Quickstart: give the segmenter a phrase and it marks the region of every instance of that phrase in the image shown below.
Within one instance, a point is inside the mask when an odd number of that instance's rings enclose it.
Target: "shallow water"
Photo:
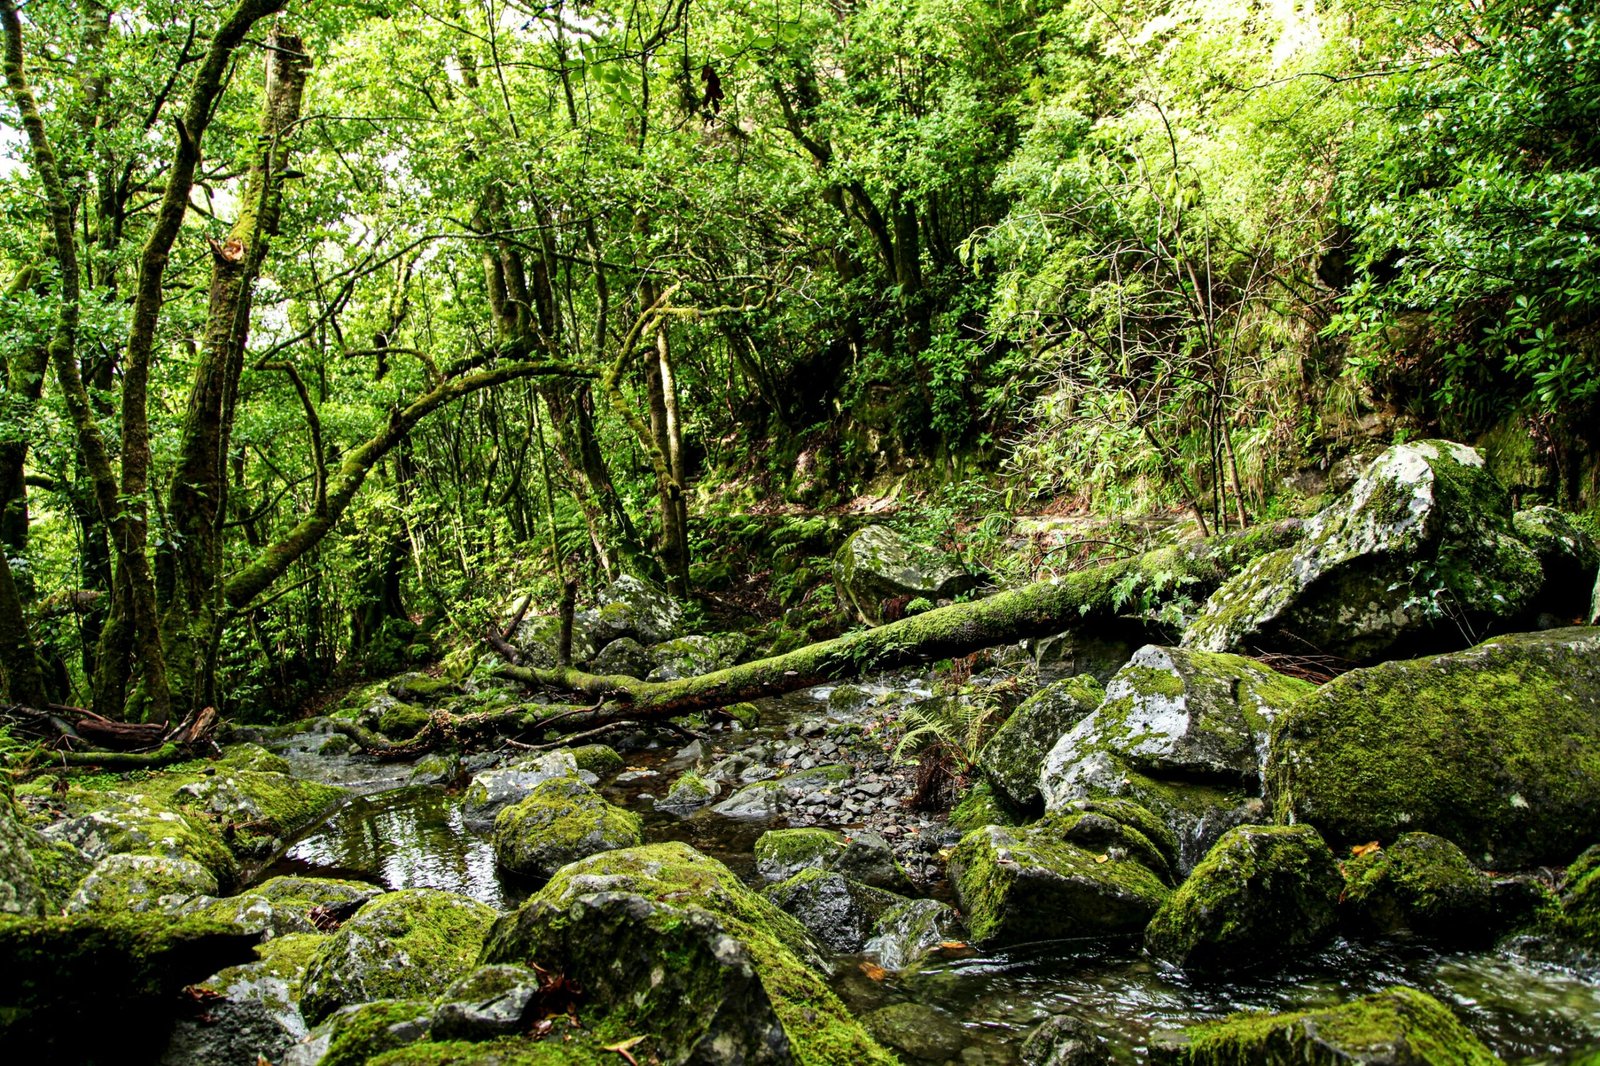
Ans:
[[[1011,1066],[1028,1031],[1049,1015],[1067,1013],[1115,1035],[1126,1061],[1138,1061],[1151,1036],[1244,1009],[1292,1010],[1330,1006],[1396,983],[1417,987],[1439,998],[1509,1063],[1562,1063],[1600,1047],[1600,985],[1587,976],[1497,953],[1439,953],[1414,944],[1339,942],[1323,953],[1265,977],[1236,977],[1224,983],[1198,981],[1140,956],[1136,943],[1056,942],[1006,954],[938,960],[906,973],[872,981],[852,958],[839,959],[834,988],[858,1014],[907,1000],[943,1011],[962,1025],[968,1043],[959,1060],[965,1066]],[[355,798],[296,842],[262,877],[283,873],[354,877],[393,888],[432,887],[467,894],[501,910],[515,907],[536,887],[498,874],[487,833],[465,828],[458,795],[437,787],[408,787]],[[602,789],[609,799],[641,814],[649,841],[681,840],[720,860],[749,882],[755,879],[751,849],[760,833],[785,821],[736,821],[702,810],[685,819],[654,809],[650,796],[664,793],[674,774],[670,748],[628,754],[628,768],[658,773]],[[736,737],[719,737],[719,747],[735,748],[782,735],[786,724],[826,710],[816,697],[793,696],[764,702],[761,728]]]

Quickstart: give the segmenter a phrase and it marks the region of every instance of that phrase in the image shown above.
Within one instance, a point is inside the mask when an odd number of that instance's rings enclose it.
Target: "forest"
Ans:
[[[934,1064],[1600,1063],[1600,50],[1600,13],[1584,3],[1511,0],[0,0],[0,960],[0,1041],[64,1062]]]

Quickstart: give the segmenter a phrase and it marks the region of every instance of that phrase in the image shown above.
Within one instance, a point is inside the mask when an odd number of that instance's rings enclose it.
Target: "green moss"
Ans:
[[[621,770],[625,764],[625,760],[615,749],[603,744],[589,744],[567,749],[573,758],[578,770],[592,773],[602,778]]]
[[[394,740],[407,740],[417,735],[430,721],[431,715],[426,709],[406,703],[394,703],[384,708],[380,713],[377,724],[377,731]]]
[[[989,825],[1014,826],[1025,824],[1028,819],[1026,815],[1005,803],[997,796],[990,782],[981,780],[969,785],[948,815],[948,825],[964,833]]]
[[[208,869],[216,878],[223,892],[237,882],[238,864],[233,852],[223,843],[221,826],[195,812],[183,812],[162,797],[171,786],[187,778],[163,776],[153,784],[149,781],[128,783],[138,788],[150,784],[156,794],[131,794],[72,787],[63,801],[73,818],[60,829],[61,838],[87,852],[91,859],[117,853],[165,855],[186,858]]]
[[[1337,1066],[1354,1061],[1425,1063],[1429,1066],[1494,1066],[1500,1061],[1438,1001],[1417,990],[1397,986],[1331,1010],[1283,1014],[1241,1014],[1187,1030],[1188,1044],[1169,1056],[1166,1061],[1184,1066]]]
[[[549,876],[562,866],[599,851],[635,846],[643,840],[643,823],[638,815],[605,802],[598,793],[574,779],[561,777],[539,783],[521,800],[498,813],[492,837],[497,860],[504,869],[527,876]]]
[[[420,1043],[380,1054],[368,1061],[369,1066],[615,1066],[626,1061],[616,1052],[605,1050],[607,1044],[624,1042],[629,1037],[595,1033],[586,1028],[572,1029],[563,1025],[560,1034],[547,1039],[507,1038],[483,1042],[462,1041]],[[648,1042],[629,1048],[637,1060],[644,1062],[649,1058]]]
[[[46,914],[58,914],[64,909],[73,892],[95,865],[77,848],[64,842],[49,840],[30,833],[29,850],[37,873]]]
[[[263,943],[255,949],[259,961],[264,964],[267,972],[288,981],[292,987],[297,987],[319,948],[328,938],[328,934],[312,933],[295,933],[277,937]]]
[[[277,773],[288,775],[292,772],[288,761],[255,743],[241,743],[227,746],[216,763],[217,767]]]
[[[1347,881],[1340,907],[1359,927],[1387,934],[1410,932],[1432,937],[1460,941],[1483,940],[1493,935],[1490,881],[1453,843],[1428,833],[1411,833],[1400,836],[1393,845],[1370,852],[1346,862],[1344,870]]]
[[[721,709],[722,713],[730,717],[742,727],[747,730],[756,728],[760,724],[761,714],[759,709],[754,703],[744,702],[739,702],[727,706]]]
[[[412,674],[395,679],[388,683],[387,692],[396,699],[406,703],[435,703],[444,699],[462,695],[462,686],[445,678],[435,678],[419,674]]]
[[[837,832],[820,828],[792,828],[766,831],[758,838],[753,849],[757,868],[768,880],[783,880],[806,868],[824,868],[829,866],[843,854],[846,846],[843,837]]]
[[[1278,820],[1309,822],[1338,844],[1391,841],[1406,831],[1423,830],[1455,841],[1482,865],[1512,868],[1566,859],[1574,838],[1600,838],[1600,731],[1600,630],[1566,629],[1501,637],[1452,655],[1389,663],[1344,674],[1297,703],[1275,726],[1266,780]]]
[[[413,1043],[424,1036],[431,1005],[427,1000],[379,1000],[362,1004],[335,1017],[330,1024],[332,1035],[327,1051],[319,1061],[318,1066],[361,1066],[379,1054]]]
[[[1194,970],[1234,970],[1266,965],[1318,944],[1330,934],[1335,922],[1335,906],[1344,882],[1322,838],[1308,827],[1241,826],[1227,832],[1152,919],[1144,935],[1147,951]]]
[[[1600,844],[1589,848],[1567,869],[1562,884],[1559,911],[1549,916],[1548,923],[1558,936],[1591,951],[1600,952]]]

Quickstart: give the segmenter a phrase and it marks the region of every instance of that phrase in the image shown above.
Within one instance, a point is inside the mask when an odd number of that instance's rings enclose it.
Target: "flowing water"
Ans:
[[[1151,1037],[1242,1009],[1296,1010],[1334,1005],[1397,983],[1423,989],[1446,1003],[1508,1063],[1564,1063],[1600,1049],[1600,988],[1595,976],[1529,961],[1504,952],[1446,953],[1407,943],[1339,942],[1322,953],[1264,977],[1235,976],[1224,982],[1200,982],[1139,955],[1136,944],[1058,942],[1000,954],[933,960],[910,972],[884,976],[857,958],[839,958],[834,983],[841,997],[859,1014],[899,1002],[919,1004],[959,1023],[965,1046],[954,1060],[966,1066],[1010,1066],[1030,1029],[1052,1014],[1067,1014],[1121,1037],[1122,1052],[1137,1060]],[[467,894],[501,910],[517,906],[534,887],[498,873],[487,833],[471,831],[462,820],[459,794],[427,785],[394,789],[355,798],[301,838],[263,876],[290,873],[358,878],[394,888],[431,887]],[[603,790],[611,801],[630,807],[643,816],[648,840],[681,840],[728,864],[738,875],[753,882],[752,844],[762,831],[785,823],[727,819],[704,809],[685,819],[655,810],[649,796],[663,793],[672,778],[670,749],[630,753],[627,767],[647,774]],[[739,736],[744,744],[781,737],[787,724],[825,709],[815,698],[791,697],[765,701],[761,728]]]

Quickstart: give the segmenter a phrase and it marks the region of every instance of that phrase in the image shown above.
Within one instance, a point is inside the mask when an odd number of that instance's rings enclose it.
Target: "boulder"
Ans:
[[[1029,697],[1016,709],[978,754],[976,763],[993,788],[1005,801],[1022,810],[1039,810],[1044,805],[1039,783],[1046,757],[1059,741],[1100,705],[1105,695],[1102,685],[1090,675],[1083,674],[1051,683]]]
[[[897,895],[867,886],[837,873],[808,868],[779,884],[766,889],[763,894],[785,912],[795,917],[817,941],[836,953],[860,952],[881,918],[905,899]]]
[[[78,886],[65,907],[68,913],[96,912],[113,913],[155,911],[173,913],[195,898],[214,896],[218,890],[217,878],[209,870],[186,858],[158,855],[112,854],[101,860]]]
[[[571,755],[581,775],[587,773],[596,775],[596,780],[607,776],[623,769],[626,761],[615,749],[605,744],[592,743],[562,750]]]
[[[1565,872],[1559,897],[1559,909],[1549,919],[1558,937],[1590,953],[1600,953],[1600,844],[1587,849]]]
[[[652,646],[648,651],[650,661],[654,664],[646,676],[649,681],[671,681],[704,674],[732,666],[748,645],[745,637],[737,633],[727,633],[714,636],[693,635],[676,638]]]
[[[641,579],[625,574],[599,593],[593,608],[577,613],[575,623],[591,634],[599,647],[623,636],[632,637],[646,645],[654,645],[671,639],[675,636],[683,614],[682,606],[663,590]]]
[[[1189,970],[1218,972],[1259,967],[1316,947],[1331,934],[1336,922],[1335,907],[1344,884],[1338,868],[1320,835],[1306,826],[1244,826],[1227,833],[1154,916],[1144,934],[1148,953]]]
[[[203,991],[205,1010],[187,1013],[176,1021],[160,1060],[161,1066],[248,1066],[263,1059],[275,1062],[308,1033],[299,1008],[299,984],[312,955],[325,937],[318,934],[293,934],[275,939],[258,950],[260,960],[224,969],[195,986]]]
[[[1566,861],[1575,841],[1600,839],[1600,681],[1600,629],[1570,628],[1500,637],[1455,654],[1387,663],[1346,673],[1302,699],[1277,723],[1265,781],[1278,820],[1313,824],[1335,845],[1393,841],[1404,832],[1426,831],[1452,840],[1483,868],[1513,868]]]
[[[33,841],[29,832],[16,816],[9,790],[0,784],[0,914],[39,916],[44,913],[46,895],[30,846]]]
[[[648,675],[654,665],[646,647],[632,637],[621,637],[605,645],[591,662],[591,672],[603,675],[619,675],[642,679]]]
[[[642,841],[642,823],[638,815],[607,803],[596,791],[573,778],[554,778],[537,785],[525,798],[501,811],[494,824],[493,843],[497,865],[508,872],[529,877],[548,877],[567,864],[598,852],[636,846]]]
[[[1509,498],[1472,449],[1442,440],[1398,444],[1385,451],[1341,498],[1307,522],[1306,535],[1298,545],[1264,555],[1213,593],[1183,639],[1186,646],[1213,651],[1272,650],[1299,653],[1309,649],[1358,661],[1372,661],[1410,645],[1460,642],[1459,634],[1523,615],[1534,605],[1543,580],[1538,558],[1515,534]]]
[[[889,1066],[894,1060],[862,1030],[829,989],[815,944],[796,921],[744,886],[725,866],[678,842],[605,852],[565,867],[520,909],[498,920],[484,948],[483,961],[491,963],[537,963],[548,972],[564,974],[585,990],[585,1024],[593,1030],[615,1013],[627,1033],[652,1034],[648,1044],[634,1049],[635,1057],[708,1064],[842,1062]]]
[[[1260,1066],[1465,1066],[1498,1066],[1500,1061],[1440,1002],[1418,990],[1398,986],[1332,1009],[1284,1014],[1241,1013],[1187,1030],[1183,1041],[1151,1047],[1151,1061],[1159,1066],[1233,1066],[1245,1062]]]
[[[1093,851],[1068,842],[1065,838],[1082,815],[1076,812],[1048,817],[1023,829],[989,825],[967,834],[950,855],[950,876],[974,941],[984,947],[1002,947],[1044,940],[1125,935],[1140,932],[1171,892],[1159,876],[1131,857],[1113,858],[1109,851]]]
[[[562,664],[559,655],[560,622],[556,616],[533,616],[523,620],[510,639],[524,665],[537,668],[552,668]],[[571,659],[573,663],[591,662],[599,651],[614,638],[600,640],[583,621],[585,612],[575,615],[572,631]]]
[[[678,814],[686,815],[716,801],[721,792],[720,784],[692,770],[686,770],[676,778],[665,796],[655,801],[655,808]]]
[[[1516,512],[1513,522],[1516,533],[1535,554],[1541,567],[1542,588],[1534,608],[1564,621],[1585,621],[1592,588],[1600,571],[1600,548],[1592,537],[1566,513],[1552,507],[1542,505]]]
[[[947,904],[931,899],[911,899],[897,903],[879,916],[861,950],[888,970],[897,971],[908,969],[943,945],[964,940],[964,927],[959,913]]]
[[[828,868],[866,886],[903,894],[911,893],[914,887],[909,876],[897,860],[893,849],[881,835],[870,831],[856,831],[848,837],[844,850],[832,862]]]
[[[402,999],[377,999],[340,1008],[289,1049],[279,1066],[361,1066],[375,1057],[427,1041],[433,1005],[428,999],[418,997]]]
[[[309,1023],[319,1023],[339,1008],[376,999],[431,995],[472,968],[489,927],[497,915],[493,909],[466,897],[434,889],[417,888],[385,893],[365,904],[317,949],[305,974],[300,1010]]]
[[[846,845],[843,836],[835,831],[819,828],[793,828],[766,831],[758,838],[753,849],[757,873],[765,880],[771,882],[786,881],[805,869],[826,870],[842,854]]]
[[[1035,1028],[1024,1041],[1020,1054],[1022,1066],[1111,1066],[1113,1060],[1106,1038],[1091,1026],[1069,1015],[1054,1015]]]
[[[948,1013],[935,1007],[915,1002],[900,1002],[864,1014],[861,1020],[866,1029],[883,1044],[921,1062],[945,1062],[959,1059],[967,1040],[961,1025]]]
[[[557,778],[578,778],[580,773],[572,752],[560,749],[520,759],[503,768],[482,771],[474,775],[467,788],[462,804],[463,818],[469,827],[481,829],[492,826],[500,811],[524,798],[539,784]]]
[[[1386,935],[1415,935],[1446,942],[1469,944],[1491,940],[1495,930],[1492,879],[1476,868],[1454,843],[1427,832],[1404,833],[1392,845],[1363,853],[1345,864],[1346,883],[1340,902],[1341,913],[1355,929]]]
[[[437,1041],[460,1040],[485,1040],[525,1032],[537,1018],[533,1015],[540,1005],[541,982],[538,973],[528,967],[509,965],[481,966],[455,981],[442,994],[432,1015],[429,1033],[430,1039]]]
[[[187,815],[152,797],[109,792],[96,795],[97,808],[41,829],[42,836],[72,845],[93,862],[118,853],[154,855],[191,860],[210,871],[225,890],[237,879],[238,865],[233,854],[201,818]]]
[[[183,912],[231,925],[243,932],[259,933],[265,942],[286,935],[314,933],[353,914],[366,902],[382,894],[384,890],[365,882],[287,875],[273,878],[234,896],[212,900],[197,900]]]
[[[232,850],[241,857],[263,859],[282,848],[284,840],[311,825],[349,795],[344,789],[294,777],[280,772],[241,769],[219,772],[178,786],[173,792],[174,803],[183,810],[200,814],[209,820],[227,827],[226,837]]]
[[[872,626],[884,623],[886,600],[920,598],[935,600],[954,596],[977,587],[979,581],[957,558],[909,538],[884,525],[868,525],[850,536],[836,554],[832,568],[841,599],[850,604],[861,619]]]

